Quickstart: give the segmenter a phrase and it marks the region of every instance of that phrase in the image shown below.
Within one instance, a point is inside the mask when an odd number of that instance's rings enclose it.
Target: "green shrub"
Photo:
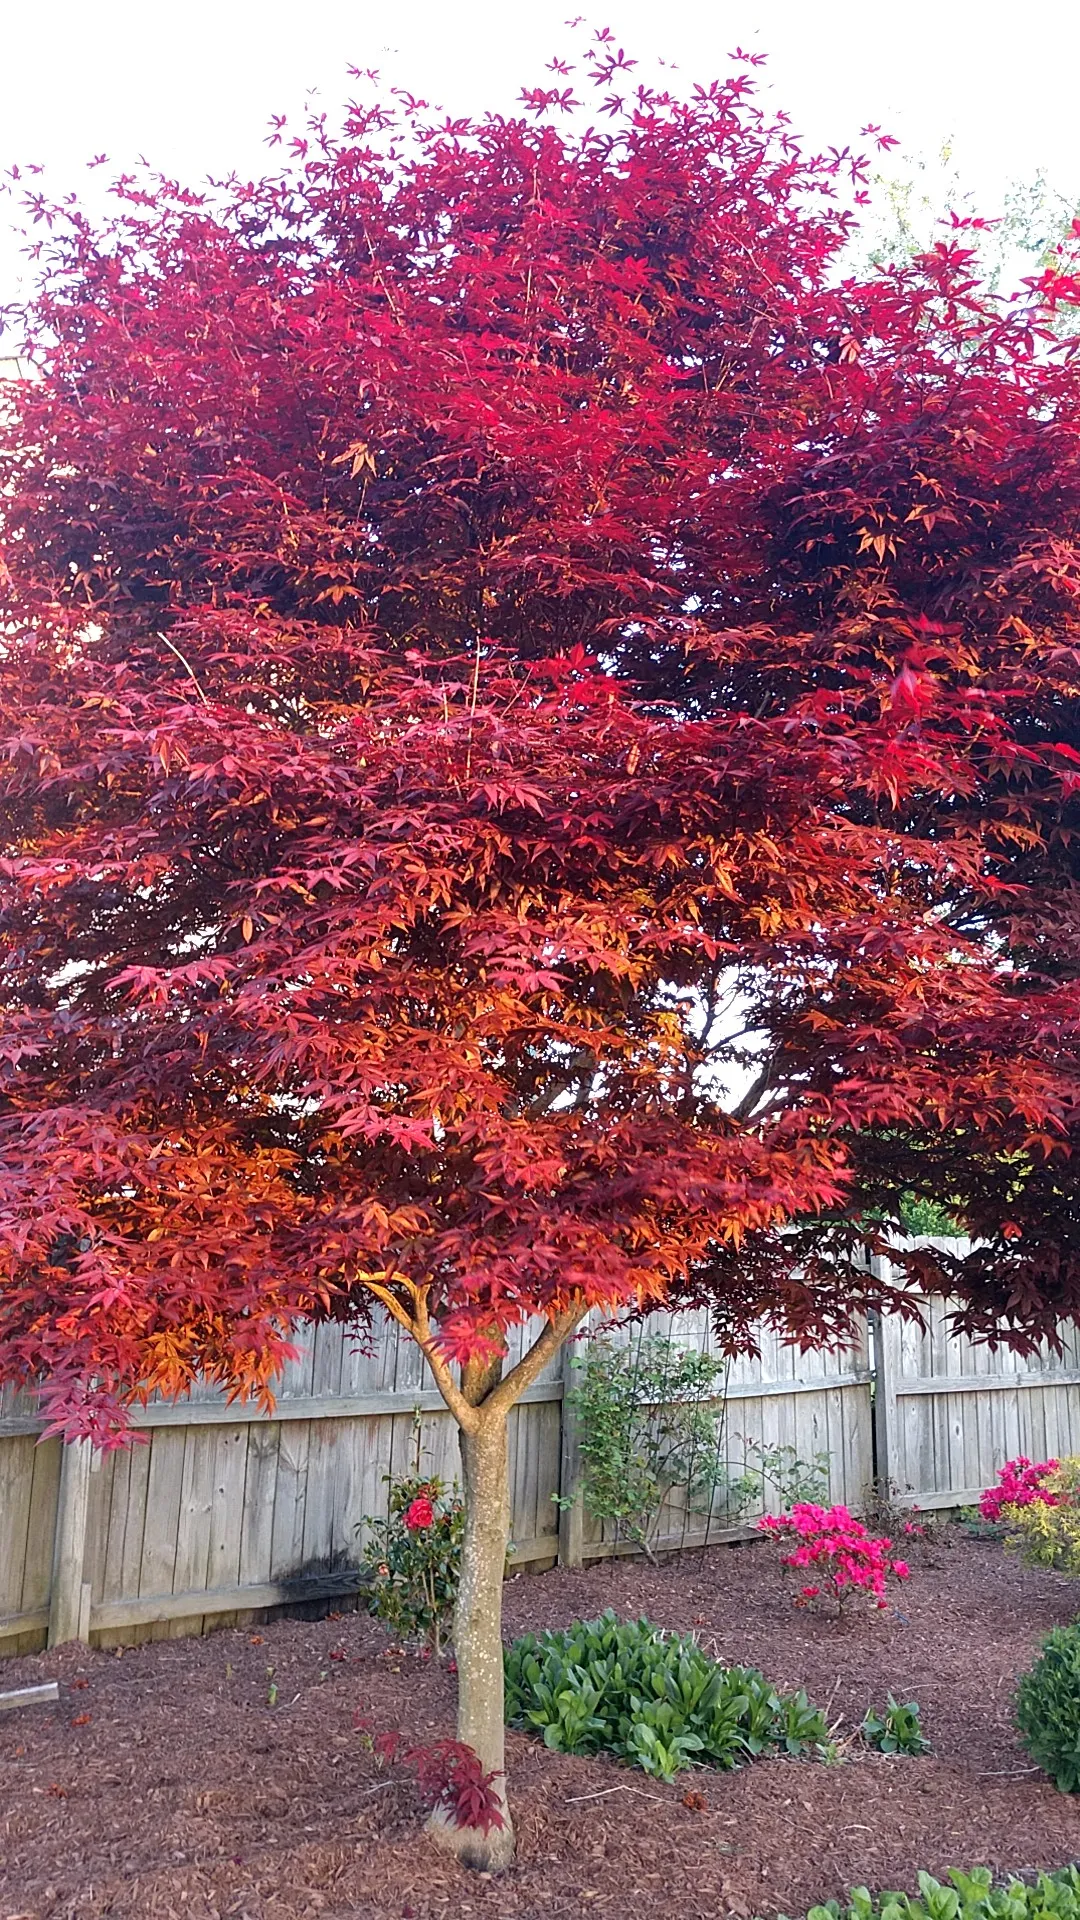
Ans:
[[[1020,1681],[1016,1698],[1016,1720],[1024,1743],[1032,1757],[1063,1792],[1080,1792],[1080,1623],[1055,1629],[1045,1639],[1038,1659]]]
[[[782,1445],[769,1446],[753,1439],[743,1440],[746,1465],[743,1473],[729,1482],[726,1492],[726,1502],[732,1518],[764,1510],[769,1489],[775,1494],[781,1511],[786,1512],[799,1503],[824,1503],[829,1493],[831,1453],[827,1449],[818,1451],[807,1461],[793,1447]]]
[[[827,1755],[831,1749],[825,1715],[809,1703],[805,1693],[779,1694],[756,1669],[724,1667],[709,1659],[692,1638],[664,1633],[645,1618],[622,1623],[610,1609],[599,1619],[516,1641],[506,1654],[507,1720],[541,1735],[550,1749],[581,1754],[611,1753],[666,1781],[693,1764],[729,1768],[769,1752]]]
[[[1015,1879],[995,1886],[990,1869],[950,1870],[946,1886],[925,1873],[918,1874],[919,1896],[887,1891],[873,1897],[864,1886],[853,1890],[846,1906],[834,1900],[810,1910],[805,1920],[1080,1920],[1080,1869],[1074,1866],[1040,1876],[1032,1885]]]
[[[613,1524],[614,1537],[632,1539],[651,1556],[651,1543],[666,1496],[675,1488],[684,1488],[688,1507],[708,1511],[727,1476],[721,1453],[723,1406],[718,1398],[726,1363],[705,1353],[689,1351],[659,1337],[640,1337],[625,1347],[598,1336],[582,1342],[573,1359],[574,1384],[571,1398],[578,1418],[583,1469],[583,1502],[590,1515]]]
[[[665,1501],[673,1491],[682,1490],[689,1513],[718,1512],[727,1525],[764,1509],[771,1488],[783,1510],[802,1500],[825,1499],[829,1482],[829,1452],[823,1451],[804,1461],[792,1447],[742,1440],[743,1471],[731,1476],[724,1443],[724,1384],[728,1362],[657,1336],[640,1336],[623,1345],[598,1335],[579,1342],[572,1361],[574,1380],[571,1400],[578,1419],[583,1467],[583,1502],[589,1514],[612,1525],[614,1540],[633,1539],[649,1557]]]
[[[930,1743],[922,1733],[920,1711],[918,1702],[898,1703],[890,1692],[884,1714],[879,1716],[868,1710],[861,1724],[860,1731],[866,1744],[881,1753],[914,1756],[930,1751]]]

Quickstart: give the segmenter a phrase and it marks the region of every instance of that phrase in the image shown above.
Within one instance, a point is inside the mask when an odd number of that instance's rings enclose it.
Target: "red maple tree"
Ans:
[[[0,1378],[34,1379],[63,1430],[115,1441],[131,1399],[208,1376],[241,1393],[268,1393],[296,1322],[327,1315],[364,1326],[379,1306],[415,1335],[460,1429],[468,1516],[457,1632],[461,1738],[502,1778],[500,1587],[507,1533],[506,1414],[588,1309],[707,1302],[732,1349],[767,1315],[805,1342],[842,1336],[871,1294],[856,1253],[911,1193],[945,1198],[979,1243],[962,1263],[923,1253],[908,1263],[953,1290],[970,1329],[1033,1341],[1079,1308],[1076,794],[1080,781],[1079,369],[1045,321],[1078,287],[1062,267],[1003,307],[976,285],[962,234],[863,285],[838,270],[864,168],[847,154],[812,159],[757,107],[746,72],[683,99],[638,87],[603,34],[586,61],[600,124],[582,128],[564,86],[525,95],[522,117],[439,123],[409,99],[350,108],[341,133],[317,118],[272,177],[195,193],[157,177],[119,179],[110,219],[36,202],[40,286],[27,326],[36,377],[14,386],[0,427],[3,980],[0,989]],[[448,1843],[495,1864],[512,1848],[510,1818],[483,1836],[442,1823]],[[507,1372],[504,1330],[537,1315],[544,1330]]]

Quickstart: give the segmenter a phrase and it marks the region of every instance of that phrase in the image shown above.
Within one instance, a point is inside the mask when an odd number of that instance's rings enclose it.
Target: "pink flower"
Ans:
[[[403,1518],[404,1525],[409,1531],[417,1532],[430,1526],[435,1518],[432,1500],[424,1494],[415,1498],[405,1512]]]
[[[1001,1467],[997,1486],[984,1492],[979,1505],[980,1517],[993,1524],[1000,1520],[1003,1508],[1010,1506],[1026,1506],[1037,1502],[1052,1505],[1060,1504],[1060,1496],[1046,1489],[1042,1482],[1059,1466],[1057,1460],[1049,1460],[1035,1465],[1025,1456],[1018,1456]]]
[[[851,1589],[863,1591],[880,1606],[886,1605],[885,1594],[887,1577],[907,1578],[909,1570],[905,1562],[890,1559],[892,1542],[886,1537],[875,1537],[841,1505],[826,1509],[811,1503],[797,1503],[788,1515],[770,1516],[760,1523],[763,1531],[788,1540],[791,1549],[781,1556],[784,1564],[802,1570],[820,1571],[827,1576],[828,1589],[840,1604]],[[823,1592],[821,1585],[803,1587],[797,1597],[799,1604],[809,1603]]]

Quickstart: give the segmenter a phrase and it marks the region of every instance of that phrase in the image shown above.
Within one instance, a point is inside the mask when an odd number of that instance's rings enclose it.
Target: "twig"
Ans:
[[[172,653],[178,658],[193,682],[198,696],[204,705],[209,705],[206,695],[191,665],[179,648],[164,633],[160,637]]]
[[[622,1784],[609,1788],[600,1790],[581,1796],[573,1796],[563,1804],[576,1804],[617,1793],[626,1792],[648,1799],[658,1804],[664,1804],[662,1797],[649,1794],[628,1784]]]

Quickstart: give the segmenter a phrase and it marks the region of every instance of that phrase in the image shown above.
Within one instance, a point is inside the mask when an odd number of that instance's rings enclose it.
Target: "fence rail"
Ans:
[[[184,1403],[155,1401],[135,1414],[136,1444],[105,1455],[45,1438],[31,1397],[0,1393],[0,1654],[36,1650],[45,1640],[88,1639],[100,1644],[179,1636],[281,1607],[356,1593],[363,1521],[386,1512],[386,1477],[420,1469],[452,1480],[460,1474],[456,1432],[417,1348],[390,1323],[363,1349],[339,1327],[316,1328],[284,1375],[272,1416],[232,1403],[208,1388]],[[947,1329],[947,1302],[928,1298],[922,1327],[891,1318],[869,1329],[844,1352],[802,1355],[765,1330],[759,1355],[731,1363],[724,1384],[724,1455],[730,1478],[744,1474],[757,1448],[791,1447],[800,1458],[830,1457],[829,1497],[859,1510],[878,1476],[890,1479],[901,1500],[927,1507],[969,1503],[1010,1455],[1080,1452],[1080,1335],[1066,1334],[1066,1352],[1025,1361],[960,1340]],[[580,1561],[631,1550],[581,1511],[579,1445],[565,1352],[527,1392],[511,1418],[512,1562],[520,1567]],[[689,1511],[678,1491],[666,1503],[655,1545],[660,1550],[746,1535],[729,1524],[720,1489],[712,1512]],[[711,1336],[705,1314],[657,1315],[645,1328],[691,1348],[708,1350]]]

